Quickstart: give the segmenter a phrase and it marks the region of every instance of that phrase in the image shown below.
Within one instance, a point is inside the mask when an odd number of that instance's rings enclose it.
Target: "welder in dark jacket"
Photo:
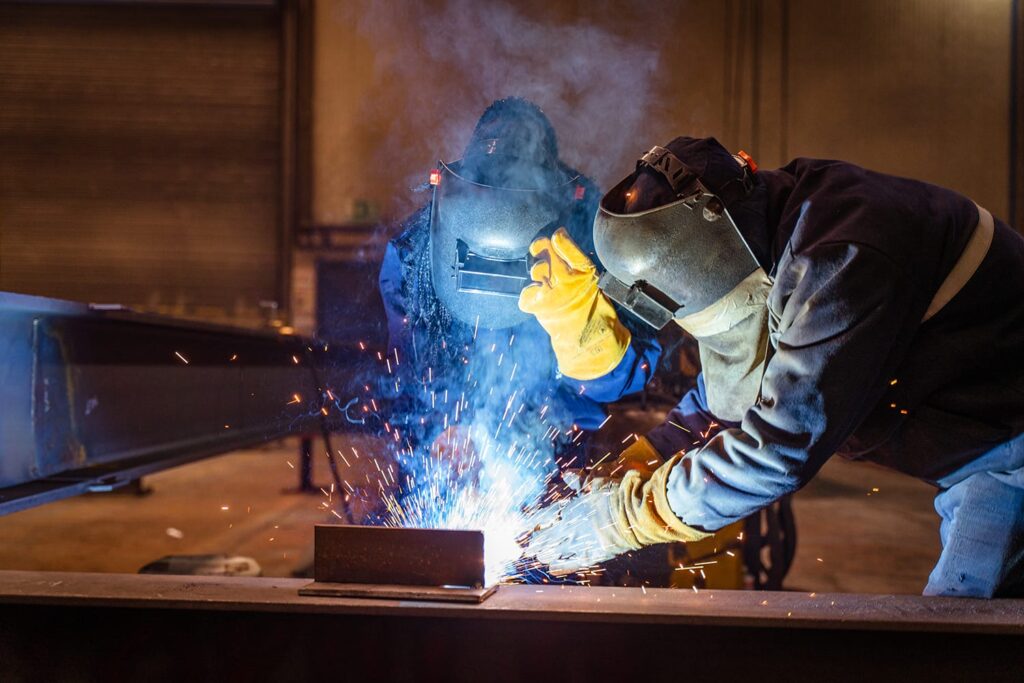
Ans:
[[[833,454],[876,462],[936,485],[943,551],[924,592],[933,595],[988,596],[1024,593],[1024,238],[965,197],[926,183],[876,173],[839,161],[799,159],[776,171],[758,171],[746,155],[732,156],[713,139],[679,138],[644,155],[633,173],[604,197],[595,226],[595,249],[609,271],[601,278],[602,289],[659,327],[673,319],[699,340],[703,369],[699,383],[661,425],[629,449],[616,477],[596,477],[583,494],[552,508],[541,519],[530,550],[557,570],[593,563],[628,549],[664,541],[697,539],[802,487]],[[556,298],[558,286],[540,279],[534,287]]]
[[[389,421],[413,451],[430,445],[450,453],[473,442],[475,449],[524,449],[516,461],[533,467],[539,485],[561,465],[580,455],[588,431],[596,429],[605,419],[603,404],[642,389],[654,371],[660,349],[651,330],[625,312],[622,317],[623,335],[590,368],[568,367],[553,353],[546,333],[516,305],[521,288],[528,283],[529,244],[539,236],[550,236],[558,226],[565,226],[576,241],[592,253],[591,228],[600,194],[595,183],[559,160],[555,132],[541,109],[519,97],[495,101],[481,116],[461,160],[442,164],[430,180],[434,184],[432,200],[403,223],[401,234],[388,244],[380,274],[380,286],[388,319],[393,403]]]

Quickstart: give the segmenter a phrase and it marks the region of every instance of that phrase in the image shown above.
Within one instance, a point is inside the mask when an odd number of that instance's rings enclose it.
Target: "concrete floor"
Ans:
[[[266,576],[288,576],[311,562],[312,525],[339,520],[324,509],[321,496],[282,492],[297,483],[298,447],[292,440],[259,449],[236,452],[147,477],[145,483],[154,490],[150,495],[106,494],[79,497],[0,518],[0,569],[135,572],[142,566],[165,555],[221,553],[255,557]],[[874,466],[833,460],[794,501],[799,539],[796,560],[787,581],[787,588],[812,592],[919,593],[938,554],[938,520],[931,506],[932,489],[921,483]],[[318,467],[316,480],[326,485],[329,476],[325,467]],[[362,452],[370,452],[372,443],[355,443]]]
[[[788,589],[824,592],[894,593],[920,594],[941,549],[938,532],[939,519],[933,508],[934,488],[917,480],[868,463],[856,463],[834,457],[794,499],[798,544],[796,558],[785,583]]]

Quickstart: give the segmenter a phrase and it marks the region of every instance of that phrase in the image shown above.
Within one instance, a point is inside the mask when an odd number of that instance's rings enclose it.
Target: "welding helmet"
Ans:
[[[594,225],[595,250],[605,269],[598,285],[608,297],[658,330],[669,322],[700,311],[722,298],[761,267],[729,210],[752,192],[755,167],[746,155],[733,157],[714,139],[679,138],[668,145],[682,151],[689,164],[665,147],[655,146],[639,159],[636,171],[607,193],[602,200]],[[666,203],[633,212],[628,207],[639,175],[653,173],[671,187]]]
[[[528,258],[530,243],[541,234],[552,234],[566,206],[574,200],[576,181],[559,162],[556,136],[549,120],[537,106],[520,98],[507,98],[495,102],[483,113],[461,160],[449,163],[440,162],[431,179],[434,189],[430,229],[431,269],[433,286],[441,302],[455,318],[467,324],[492,329],[511,327],[530,318],[517,307],[521,289],[530,283]]]

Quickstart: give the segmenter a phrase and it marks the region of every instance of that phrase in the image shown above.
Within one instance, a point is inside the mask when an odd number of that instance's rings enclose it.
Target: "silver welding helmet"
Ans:
[[[560,173],[530,174],[513,173],[519,180],[518,187],[495,186],[472,181],[461,174],[466,159],[448,164],[439,162],[439,174],[431,180],[435,182],[430,231],[432,282],[439,300],[453,316],[464,323],[488,329],[498,329],[514,326],[530,318],[517,307],[520,293],[529,282],[529,245],[538,235],[551,233],[556,227],[566,196],[571,196],[576,180]]]
[[[652,209],[631,213],[626,213],[627,193],[637,177],[635,172],[606,194],[602,201],[594,223],[594,241],[597,255],[606,270],[600,278],[599,286],[611,299],[658,330],[672,320],[700,311],[729,293],[759,266],[726,207],[732,198],[744,196],[751,186],[750,167],[739,158],[741,174],[732,184],[716,193],[711,191],[695,172],[667,149],[656,146],[639,160],[637,172],[647,167],[663,176],[672,187],[676,200]]]

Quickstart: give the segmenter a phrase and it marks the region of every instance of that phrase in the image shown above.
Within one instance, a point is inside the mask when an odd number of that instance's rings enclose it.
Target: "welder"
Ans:
[[[553,348],[535,319],[518,308],[518,296],[529,279],[529,245],[537,238],[550,236],[556,227],[565,226],[574,241],[596,261],[590,232],[601,192],[593,181],[561,161],[554,127],[539,107],[521,98],[506,98],[492,103],[481,116],[459,161],[441,162],[431,175],[432,199],[403,223],[401,234],[388,244],[379,277],[388,321],[396,395],[389,419],[414,448],[433,445],[433,451],[473,460],[471,426],[485,426],[518,447],[529,444],[552,451],[539,457],[553,468],[583,457],[588,435],[605,420],[604,404],[641,389],[653,373],[660,350],[653,331],[627,312],[606,311],[615,335],[585,345],[586,359]]]
[[[832,455],[874,462],[929,482],[939,490],[934,505],[941,518],[942,552],[924,590],[926,595],[987,597],[1024,595],[1024,280],[1024,238],[963,195],[930,184],[869,171],[849,163],[802,158],[774,171],[759,170],[747,154],[732,155],[715,140],[680,137],[643,155],[634,171],[603,198],[594,226],[595,250],[607,270],[601,275],[576,252],[569,260],[570,278],[555,263],[533,267],[534,285],[523,292],[521,304],[544,324],[578,295],[583,277],[590,293],[620,303],[657,328],[674,321],[698,340],[703,370],[699,381],[661,425],[629,446],[615,466],[586,481],[578,494],[542,511],[528,551],[557,571],[578,568],[643,545],[699,539],[805,485]]]

